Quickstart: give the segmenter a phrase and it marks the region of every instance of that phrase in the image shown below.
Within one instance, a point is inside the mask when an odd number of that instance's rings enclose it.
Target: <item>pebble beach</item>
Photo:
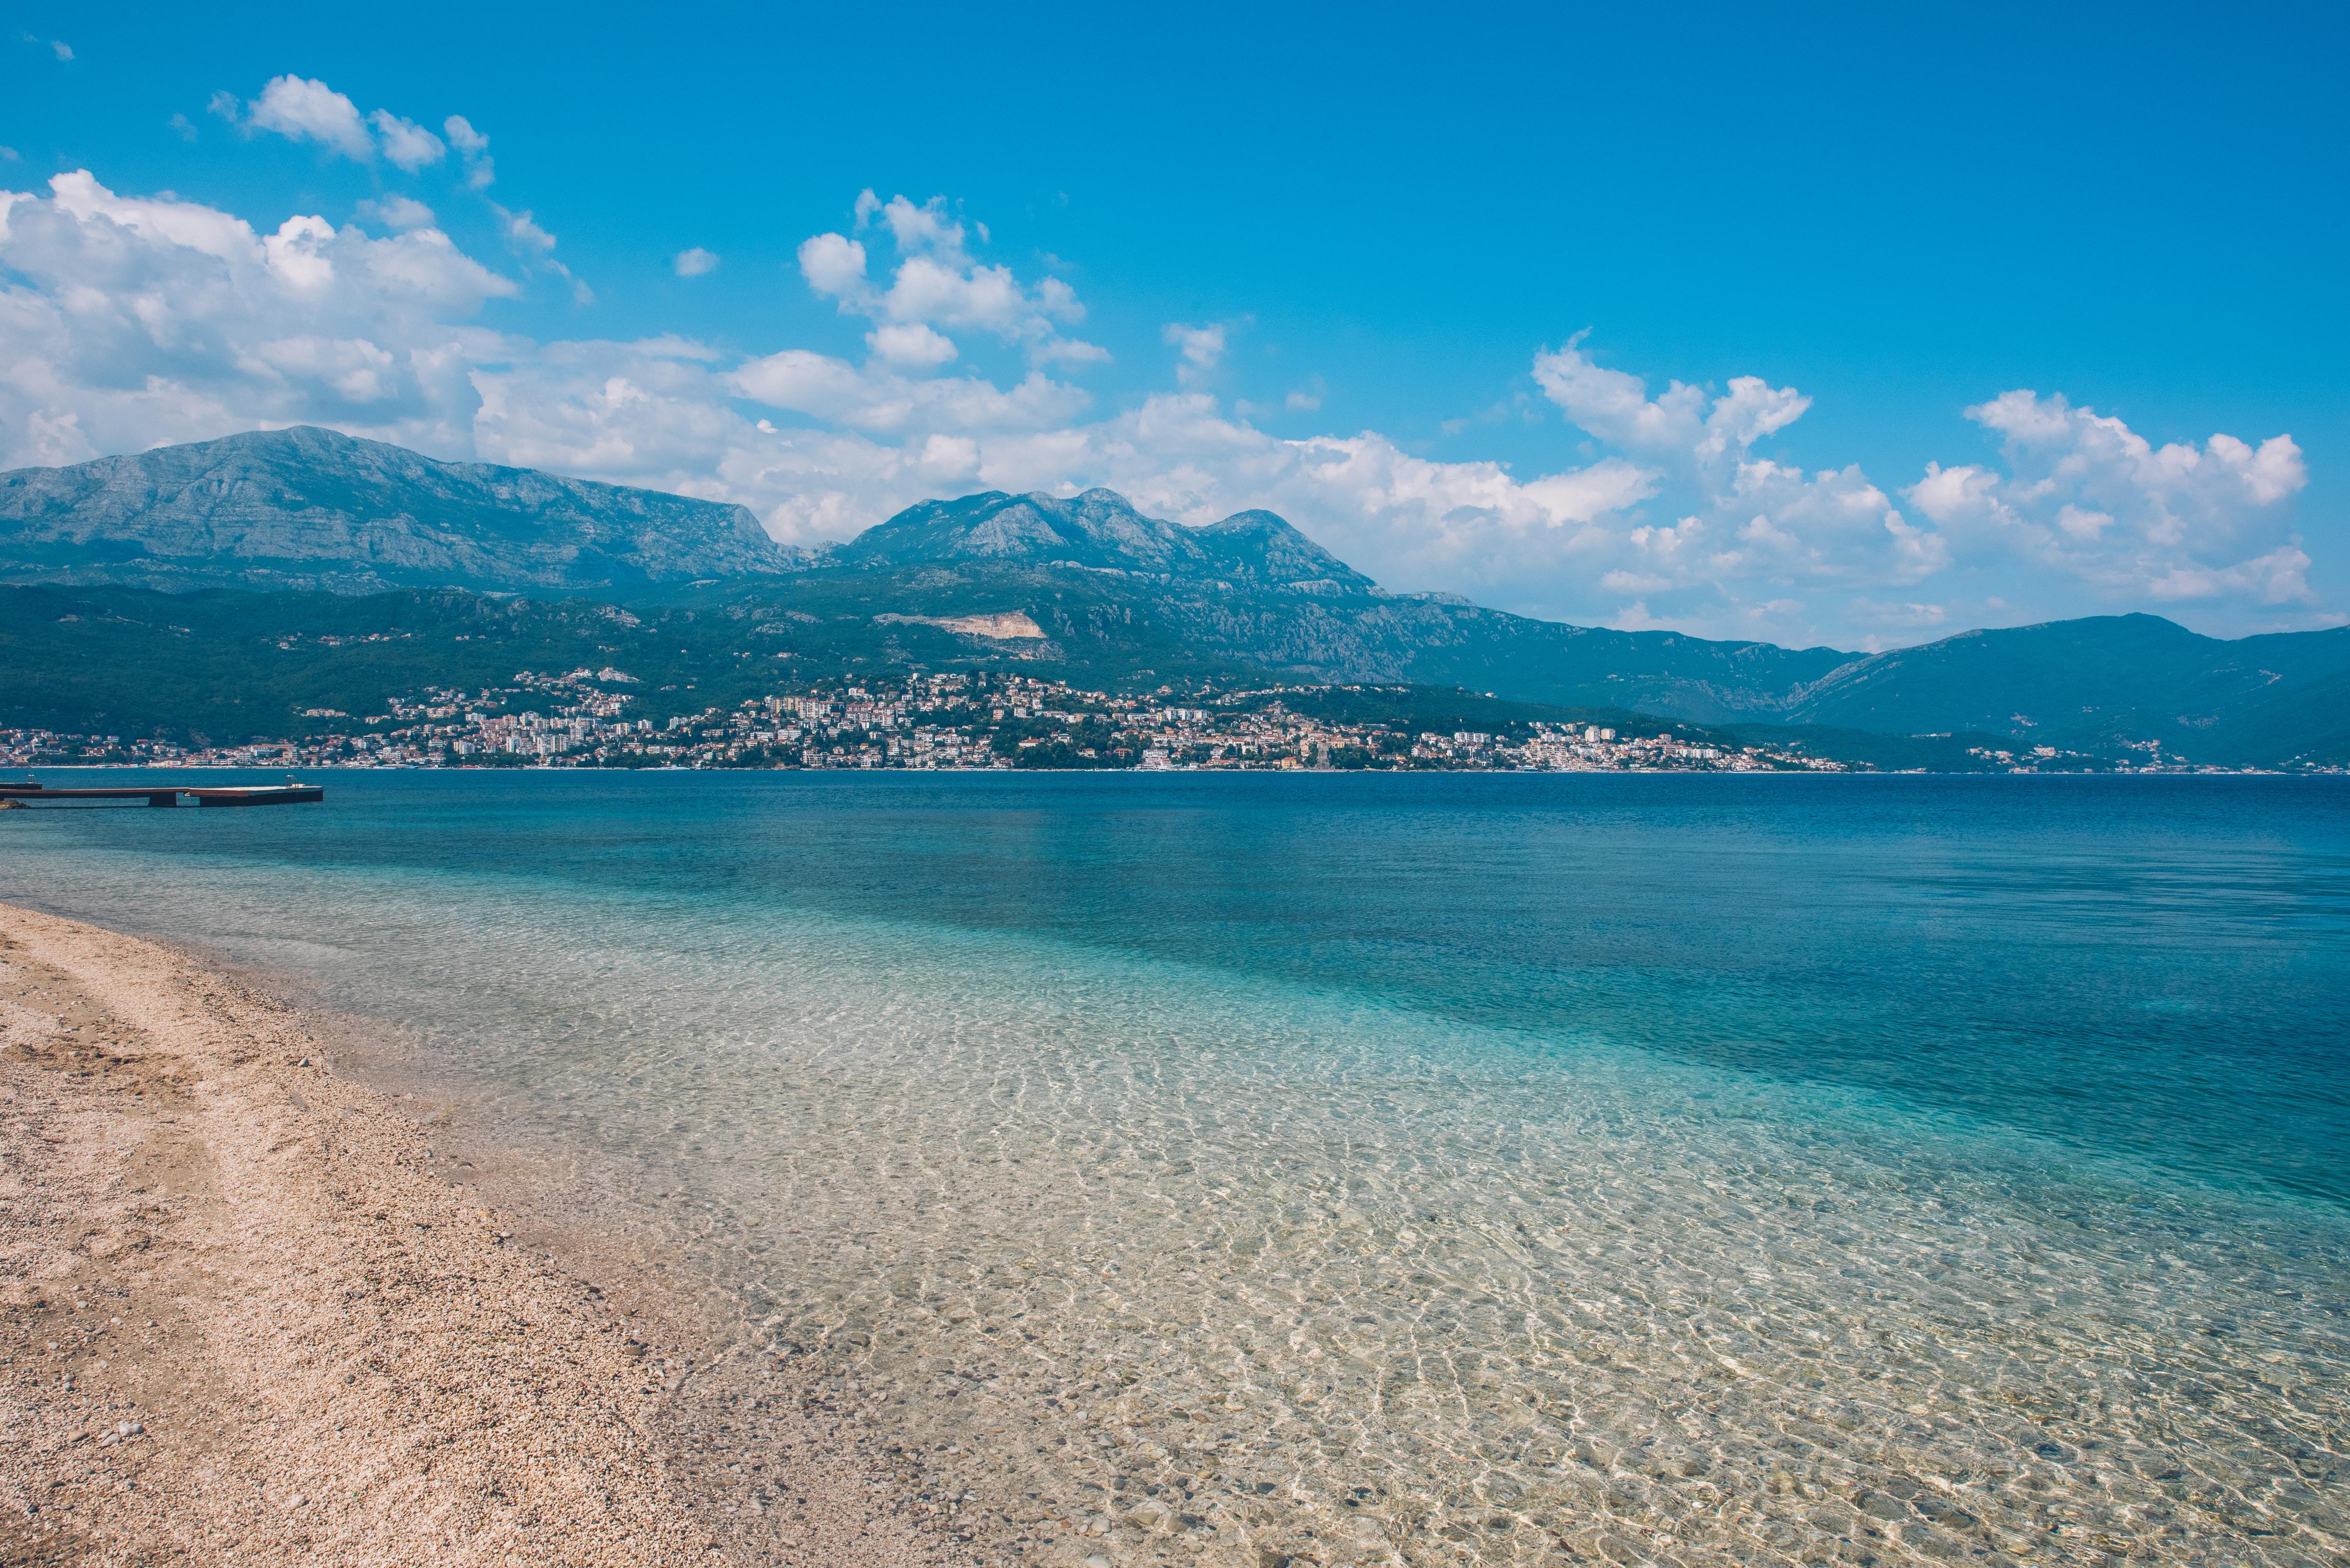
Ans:
[[[431,1112],[341,1075],[302,1014],[158,945],[70,921],[0,907],[0,1559],[12,1563],[222,1563],[679,1564],[732,1562],[931,1565],[959,1562],[959,1541],[916,1526],[886,1465],[868,1463],[813,1393],[781,1374],[717,1379],[761,1423],[756,1466],[699,1438],[673,1438],[700,1369],[727,1357],[627,1278],[582,1279],[464,1188],[430,1174]]]

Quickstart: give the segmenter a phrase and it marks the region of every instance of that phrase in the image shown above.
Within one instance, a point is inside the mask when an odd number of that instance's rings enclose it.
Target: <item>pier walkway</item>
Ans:
[[[201,806],[248,806],[322,802],[323,786],[308,784],[204,786],[180,784],[140,784],[122,786],[51,788],[28,781],[17,783],[0,782],[0,802],[28,806],[62,806],[71,804],[144,801],[150,807],[177,807],[186,796]]]

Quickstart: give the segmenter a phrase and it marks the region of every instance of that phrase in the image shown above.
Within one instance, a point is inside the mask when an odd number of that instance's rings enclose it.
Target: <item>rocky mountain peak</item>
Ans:
[[[1067,566],[1196,582],[1225,581],[1253,587],[1301,587],[1318,592],[1364,592],[1371,582],[1270,512],[1248,511],[1200,529],[1146,515],[1118,492],[1097,487],[1071,497],[990,492],[952,500],[918,504],[835,549],[827,559],[831,563],[874,568],[970,561]]]
[[[438,461],[403,448],[315,427],[255,431],[61,467],[0,472],[0,579],[122,583],[168,588],[213,586],[327,588],[346,593],[438,586],[557,591],[623,590],[664,582],[801,569],[807,556],[776,544],[745,507],[493,465]]]

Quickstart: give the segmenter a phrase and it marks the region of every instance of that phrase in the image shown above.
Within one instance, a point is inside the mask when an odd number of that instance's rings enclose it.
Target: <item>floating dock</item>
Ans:
[[[26,806],[59,806],[78,803],[144,801],[150,807],[178,807],[186,796],[201,806],[252,806],[322,802],[323,786],[289,782],[280,785],[204,786],[174,784],[51,788],[30,781],[19,783],[0,783],[0,801]]]

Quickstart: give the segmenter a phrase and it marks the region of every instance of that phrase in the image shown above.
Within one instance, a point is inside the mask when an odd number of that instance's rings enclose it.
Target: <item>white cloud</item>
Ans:
[[[459,252],[421,203],[386,194],[360,209],[387,238],[299,214],[265,232],[201,203],[118,196],[81,171],[51,181],[47,195],[0,192],[0,462],[59,462],[297,420],[326,423],[452,457],[471,456],[744,503],[789,540],[845,537],[918,499],[973,490],[1119,488],[1147,511],[1194,524],[1266,505],[1393,588],[1443,588],[1565,618],[1864,647],[1917,639],[1984,618],[2012,621],[2125,606],[2186,606],[2210,627],[2243,630],[2323,621],[2290,513],[2306,467],[2290,437],[2155,444],[2117,419],[2029,391],[2005,392],[1968,412],[2002,448],[1996,461],[1936,466],[1896,493],[1855,466],[1805,467],[1780,449],[1811,400],[1756,377],[1662,389],[1596,363],[1577,339],[1532,358],[1533,393],[1495,403],[1501,418],[1555,404],[1600,445],[1557,468],[1431,460],[1372,430],[1283,440],[1196,384],[1230,349],[1212,325],[1170,327],[1177,385],[1108,410],[1053,368],[1086,353],[1051,324],[1076,318],[1076,301],[970,258],[981,228],[939,203],[860,199],[855,233],[815,235],[798,257],[810,289],[868,322],[863,362],[788,344],[748,357],[671,335],[630,342],[531,342],[481,328],[476,312],[519,286]],[[1025,374],[1006,385],[966,367],[950,329],[994,335],[1031,356]],[[526,212],[503,213],[508,237],[542,271],[555,240]],[[469,128],[449,140],[462,156],[486,153]],[[878,279],[868,246],[886,247],[893,262]],[[1288,411],[1310,411],[1319,380]]]
[[[901,262],[889,290],[881,300],[882,311],[892,319],[985,328],[1008,337],[1025,330],[1032,318],[1024,293],[1007,267],[973,265],[961,266],[926,255],[915,255]]]
[[[469,185],[479,190],[494,178],[486,153],[488,142],[463,116],[450,116],[442,125],[448,142],[423,126],[383,108],[363,116],[350,99],[321,80],[287,74],[271,79],[251,105],[242,105],[233,94],[216,90],[208,106],[210,113],[251,130],[267,130],[298,140],[310,140],[359,161],[371,161],[380,150],[388,162],[411,174],[443,161],[451,144],[456,145],[467,166]],[[174,116],[174,125],[192,140],[193,131],[182,116]]]
[[[527,208],[517,213],[492,203],[505,235],[517,248],[544,254],[553,253],[557,244],[556,237],[535,222],[533,213]]]
[[[556,236],[536,222],[532,211],[525,209],[515,213],[494,202],[488,203],[510,245],[538,271],[562,278],[568,285],[575,303],[583,306],[593,304],[595,296],[592,288],[553,255],[558,243]]]
[[[901,251],[935,250],[959,254],[962,251],[965,231],[946,215],[943,198],[937,198],[919,208],[900,194],[885,204],[876,202],[873,191],[861,192],[858,205],[859,227],[870,221],[870,214],[878,211]]]
[[[2039,572],[2069,577],[2103,593],[2172,601],[2231,599],[2272,606],[2314,604],[2305,573],[2311,562],[2293,534],[2287,504],[2306,484],[2304,456],[2290,436],[2272,436],[2256,447],[2225,433],[2157,447],[2121,420],[2027,389],[2015,389],[1966,410],[1967,417],[2001,437],[2006,472],[1981,464],[1932,465],[1906,495],[1950,540],[1962,565],[1984,567],[2021,559]]]
[[[795,348],[747,362],[723,379],[733,393],[772,408],[791,410],[868,433],[907,435],[940,431],[987,432],[1047,428],[1076,418],[1091,403],[1087,393],[1034,372],[1008,391],[977,377],[914,377],[880,366],[854,367],[846,360]]]
[[[1112,357],[1107,349],[1085,340],[1054,337],[1030,343],[1027,351],[1030,360],[1039,366],[1055,363],[1084,364],[1099,364],[1110,362]]]
[[[1227,351],[1227,335],[1224,324],[1211,324],[1199,327],[1172,322],[1162,328],[1162,340],[1179,349],[1178,384],[1187,389],[1198,387],[1208,379]]]
[[[442,140],[424,128],[380,108],[369,116],[369,122],[374,126],[380,139],[385,157],[397,167],[411,173],[442,161],[447,151]]]
[[[76,57],[73,48],[63,40],[52,40],[51,47],[57,59],[62,62],[71,61]]]
[[[1702,390],[1676,381],[1659,400],[1648,400],[1645,383],[1638,377],[1598,367],[1578,350],[1584,335],[1580,333],[1562,348],[1536,353],[1532,372],[1541,389],[1575,423],[1609,443],[1632,451],[1675,452],[1694,450],[1701,423]]]
[[[1105,361],[1108,353],[1096,345],[1061,336],[1060,327],[1082,321],[1086,313],[1074,290],[1062,279],[1046,276],[1031,290],[1006,266],[978,262],[965,249],[970,230],[950,215],[941,198],[919,206],[901,195],[884,203],[868,189],[856,201],[854,227],[862,234],[879,224],[900,256],[886,289],[868,275],[868,250],[861,241],[835,232],[812,236],[798,248],[801,275],[819,296],[834,299],[841,311],[895,324],[974,329],[1024,347],[1033,364]],[[984,225],[972,225],[984,242]]]
[[[1759,440],[1788,426],[1808,409],[1810,400],[1791,389],[1773,389],[1758,377],[1733,378],[1728,392],[1709,400],[1702,389],[1675,380],[1659,399],[1648,400],[1641,379],[1596,365],[1580,352],[1581,333],[1561,348],[1536,354],[1533,372],[1543,391],[1576,424],[1596,437],[1627,450],[1666,455],[1689,463],[1712,465],[1733,460]]]
[[[704,275],[715,270],[720,264],[720,257],[714,253],[701,247],[691,247],[678,254],[673,262],[674,273],[681,277],[691,277]]]
[[[1575,340],[1535,356],[1535,382],[1584,431],[1656,466],[1659,496],[1682,514],[1669,526],[1644,524],[1626,535],[1642,559],[1613,584],[1653,616],[1661,602],[1690,622],[1724,629],[1724,615],[1775,589],[1797,589],[1825,610],[1820,590],[1899,587],[1952,578],[1979,587],[2022,574],[2022,598],[2053,615],[2152,600],[2207,599],[2253,615],[2262,607],[2314,604],[2286,503],[2306,482],[2300,450],[2283,435],[2253,447],[2230,436],[2157,448],[2116,420],[2020,389],[1966,410],[1969,418],[2002,437],[2004,466],[1929,464],[1925,476],[1901,493],[1908,513],[1856,466],[1810,472],[1754,449],[1800,419],[1811,401],[1794,389],[1741,376],[1718,396],[1677,380],[1653,399],[1640,379],[1595,364]],[[1881,602],[1858,594],[1829,614],[1846,626],[1919,628],[1882,612]],[[1988,595],[1983,609],[2012,620],[2005,597]]]
[[[1644,472],[1618,461],[1522,483],[1493,463],[1438,463],[1409,455],[1377,433],[1285,441],[1225,415],[1212,397],[1178,391],[1149,398],[1139,408],[1090,425],[1058,421],[979,433],[976,482],[989,488],[1069,493],[1097,483],[1119,489],[1147,512],[1201,524],[1251,506],[1268,506],[1288,516],[1344,557],[1408,587],[1456,586],[1503,580],[1528,551],[1587,551],[1592,525],[1648,493]],[[832,514],[855,515],[854,500],[845,500]],[[901,473],[883,474],[892,487],[902,486]],[[883,488],[894,505],[900,488]]]
[[[443,122],[443,131],[450,144],[458,150],[466,166],[468,188],[478,190],[488,188],[495,180],[494,161],[488,152],[489,138],[476,130],[464,116],[452,114]]]
[[[317,421],[442,452],[466,442],[475,398],[466,378],[473,365],[505,355],[514,346],[468,322],[485,300],[515,293],[515,285],[462,254],[437,229],[379,237],[299,215],[264,234],[228,213],[193,202],[121,197],[79,170],[54,177],[47,195],[0,192],[0,269],[20,280],[0,286],[0,462],[69,461],[270,424]]]
[[[16,150],[10,146],[0,145],[0,161],[14,162],[20,161],[20,155]]]
[[[463,115],[451,115],[445,119],[443,129],[451,143],[468,158],[482,156],[487,152],[490,139],[476,130]]]
[[[1598,365],[1582,352],[1580,334],[1563,348],[1536,354],[1532,371],[1544,394],[1586,431],[1653,466],[1658,495],[1679,514],[1669,524],[1644,523],[1623,535],[1628,558],[1609,591],[1640,597],[1644,615],[1679,612],[1720,628],[1724,615],[1753,597],[1784,598],[1786,588],[1818,589],[1853,582],[1893,587],[1922,580],[1948,564],[1942,540],[1912,524],[1856,466],[1812,473],[1752,450],[1800,419],[1811,401],[1793,388],[1773,388],[1758,377],[1735,377],[1720,395],[1676,380],[1653,400],[1641,379]],[[1724,585],[1745,585],[1731,601]]]
[[[289,74],[272,78],[248,109],[247,123],[257,129],[273,131],[294,140],[312,140],[360,161],[373,158],[375,148],[359,111],[350,99],[316,78],[302,78]]]
[[[871,351],[891,365],[908,369],[932,369],[958,357],[958,348],[951,339],[921,323],[894,323],[882,325],[867,334],[866,340]]]
[[[867,253],[863,244],[840,234],[827,233],[810,237],[798,247],[797,259],[804,277],[815,293],[837,298],[847,309],[853,303],[861,308],[871,295],[871,286],[866,273]]]
[[[422,202],[397,193],[390,193],[360,202],[355,209],[359,216],[395,230],[405,230],[430,227],[435,223],[435,215],[432,208]]]

